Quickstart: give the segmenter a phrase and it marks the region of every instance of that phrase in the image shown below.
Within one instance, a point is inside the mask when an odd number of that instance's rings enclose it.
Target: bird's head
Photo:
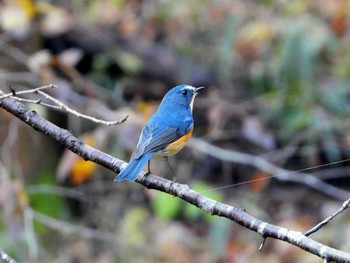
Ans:
[[[198,88],[188,85],[180,85],[175,87],[168,91],[168,92],[164,97],[162,103],[167,103],[167,101],[185,106],[186,107],[190,107],[192,111],[193,106],[193,102],[195,97],[199,90],[203,89],[205,87],[196,87]]]

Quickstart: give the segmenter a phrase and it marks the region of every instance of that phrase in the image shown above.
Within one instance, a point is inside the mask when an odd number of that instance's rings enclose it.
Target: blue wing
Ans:
[[[184,135],[189,132],[193,124],[192,118],[184,121],[183,126],[179,127],[165,126],[155,125],[151,123],[146,124],[146,125],[142,131],[138,144],[131,158],[132,159],[137,159],[142,155],[149,152],[156,152],[163,149],[170,143],[175,141]]]

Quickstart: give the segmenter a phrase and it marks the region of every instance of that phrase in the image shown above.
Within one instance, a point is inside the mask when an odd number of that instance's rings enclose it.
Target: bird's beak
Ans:
[[[194,93],[199,93],[197,92],[205,87],[203,86],[199,87],[198,87],[194,89]]]

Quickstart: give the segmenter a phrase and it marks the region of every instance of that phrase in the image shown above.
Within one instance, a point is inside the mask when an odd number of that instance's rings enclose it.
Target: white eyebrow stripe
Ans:
[[[187,87],[193,90],[197,89],[196,88],[192,86],[188,85]]]

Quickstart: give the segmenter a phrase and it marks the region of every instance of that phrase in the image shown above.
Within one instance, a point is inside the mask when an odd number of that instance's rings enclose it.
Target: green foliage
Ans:
[[[213,217],[207,213],[193,205],[188,203],[184,203],[181,199],[177,198],[165,193],[161,192],[156,192],[155,196],[152,200],[152,205],[155,215],[159,218],[163,220],[169,220],[173,219],[177,216],[182,212],[184,217],[188,220],[192,221],[200,217],[206,218],[204,219],[208,221],[213,220]],[[213,188],[206,183],[198,181],[193,181],[190,185],[193,190],[203,194],[209,198],[221,202],[223,201],[223,197],[218,193],[214,191],[209,191]]]
[[[121,52],[117,53],[116,59],[118,63],[124,70],[126,72],[130,74],[135,74],[139,72],[143,65],[142,66],[142,62],[137,56],[127,52]]]
[[[1,249],[3,249],[11,256],[15,258],[16,258],[17,262],[25,262],[25,259],[28,253],[28,248],[26,242],[27,242],[26,237],[24,232],[20,233],[20,235],[16,237],[15,241],[13,238],[9,238],[10,236],[8,232],[0,230],[0,237]],[[0,262],[6,262],[1,260],[0,260]]]
[[[69,209],[65,201],[62,197],[55,195],[57,194],[41,193],[30,193],[29,196],[29,201],[31,206],[33,210],[54,218],[67,218]],[[46,171],[41,174],[36,182],[36,183],[44,186],[47,185],[56,185],[56,182],[51,171]],[[38,233],[45,234],[49,228],[39,223],[35,223],[35,228]]]
[[[122,226],[121,228],[123,232],[123,235],[127,241],[127,242],[133,246],[139,247],[143,245],[145,243],[146,239],[144,226],[145,222],[149,215],[147,210],[143,207],[134,207],[129,210],[125,216],[122,222]]]
[[[265,62],[258,63],[252,71],[251,78],[252,87],[256,93],[261,94],[265,102],[261,110],[260,114],[278,129],[279,140],[287,142],[299,131],[305,131],[313,133],[322,141],[327,140],[325,150],[334,157],[338,155],[334,149],[335,144],[333,136],[325,136],[324,129],[332,129],[336,131],[337,126],[326,126],[325,121],[333,116],[345,118],[350,109],[348,99],[350,92],[348,85],[338,81],[334,83],[330,82],[324,83],[325,70],[330,62],[324,54],[335,54],[336,48],[336,42],[334,36],[319,26],[319,21],[308,18],[303,18],[293,23],[286,24],[279,37],[279,43],[278,47]],[[322,119],[322,125],[317,121]],[[345,72],[340,70],[337,72]]]
[[[180,199],[165,193],[161,192],[156,192],[155,196],[152,200],[152,205],[155,215],[159,218],[163,220],[170,220],[174,218],[179,212],[181,208],[181,204],[182,202]]]
[[[349,115],[350,111],[349,96],[350,98],[350,85],[344,82],[345,83],[336,83],[330,87],[329,87],[323,91],[322,95],[320,98],[320,103],[330,111],[342,118],[346,118]]]
[[[318,50],[315,48],[317,39],[308,36],[306,30],[300,26],[291,26],[284,38],[285,38],[282,44],[281,65],[280,79],[284,85],[286,95],[293,96],[304,96],[309,93],[308,91],[312,90],[314,82],[315,63],[316,53]]]

